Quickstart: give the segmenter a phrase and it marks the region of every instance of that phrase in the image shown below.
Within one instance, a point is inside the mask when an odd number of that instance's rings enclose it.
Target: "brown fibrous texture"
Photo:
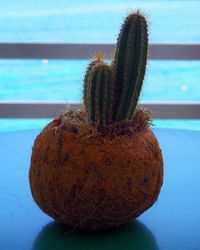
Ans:
[[[59,117],[46,126],[36,139],[33,147],[29,177],[32,195],[39,207],[46,213],[59,222],[70,225],[75,228],[90,229],[105,229],[119,226],[128,222],[137,217],[153,205],[157,199],[162,185],[163,177],[163,161],[161,151],[156,138],[148,125],[148,113],[140,110],[135,113],[135,123],[125,121],[106,128],[95,128],[91,125],[85,123],[84,112],[69,112]]]

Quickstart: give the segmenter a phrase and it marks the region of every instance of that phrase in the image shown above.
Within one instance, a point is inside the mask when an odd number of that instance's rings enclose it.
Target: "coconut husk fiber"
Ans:
[[[77,112],[69,111],[59,117],[46,126],[43,130],[37,137],[34,143],[31,160],[31,164],[29,176],[32,195],[39,207],[46,213],[59,222],[70,225],[74,228],[89,229],[105,229],[119,226],[128,222],[137,217],[153,205],[153,203],[157,200],[163,180],[163,161],[161,152],[157,140],[149,127],[150,117],[149,111],[137,110],[131,122],[123,121],[104,128],[99,127],[95,127],[87,123],[84,112]]]

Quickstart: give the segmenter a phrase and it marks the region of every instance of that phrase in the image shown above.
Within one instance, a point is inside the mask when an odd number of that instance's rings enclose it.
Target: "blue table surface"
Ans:
[[[166,129],[155,129],[154,131],[158,139],[163,152],[164,162],[164,183],[158,201],[147,211],[136,220],[131,223],[116,230],[92,233],[75,231],[71,232],[66,228],[56,223],[49,217],[41,211],[33,201],[30,190],[28,176],[30,163],[31,149],[35,137],[39,132],[39,130],[24,131],[18,132],[0,133],[0,157],[1,161],[0,166],[0,250],[27,250],[31,249],[38,250],[53,249],[57,250],[66,249],[70,250],[75,249],[105,249],[103,250],[112,249],[144,249],[189,250],[200,249],[200,137],[200,132],[193,131]]]

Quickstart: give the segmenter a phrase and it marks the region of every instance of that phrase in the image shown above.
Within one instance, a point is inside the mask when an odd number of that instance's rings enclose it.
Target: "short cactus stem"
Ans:
[[[97,65],[98,64],[103,62],[105,56],[103,52],[99,52],[97,53],[93,55],[92,54],[92,59],[87,68],[86,71],[84,79],[83,92],[83,99],[85,107],[86,113],[87,113],[88,109],[87,111],[88,106],[87,101],[88,100],[89,82],[90,77],[93,66]]]
[[[97,125],[104,126],[110,124],[111,120],[111,102],[112,80],[112,72],[110,66],[107,65],[102,62],[97,64],[92,68],[90,78],[88,82],[88,90],[85,105],[87,105],[86,111],[87,110],[88,111],[87,116],[88,116],[88,120]]]

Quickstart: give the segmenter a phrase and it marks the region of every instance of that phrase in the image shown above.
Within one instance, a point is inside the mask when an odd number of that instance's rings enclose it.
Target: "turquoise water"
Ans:
[[[200,24],[199,12],[200,6],[200,1],[130,1],[126,0],[120,1],[89,1],[39,0],[32,1],[18,0],[12,0],[12,4],[8,1],[2,3],[0,11],[0,41],[5,41],[9,42],[13,41],[44,42],[115,42],[119,28],[125,15],[131,10],[139,7],[145,12],[150,23],[150,43],[163,42],[175,43],[200,42],[200,32],[198,32]],[[82,82],[87,64],[89,60],[67,60],[63,61],[55,60],[48,61],[44,60],[0,60],[0,100],[59,100],[69,102],[82,101]],[[200,65],[200,61],[149,61],[144,86],[141,97],[141,101],[200,101],[200,89],[199,85]],[[0,131],[42,127],[49,120],[6,120],[0,119]],[[177,127],[195,129],[200,129],[200,121],[156,121],[156,126]]]

